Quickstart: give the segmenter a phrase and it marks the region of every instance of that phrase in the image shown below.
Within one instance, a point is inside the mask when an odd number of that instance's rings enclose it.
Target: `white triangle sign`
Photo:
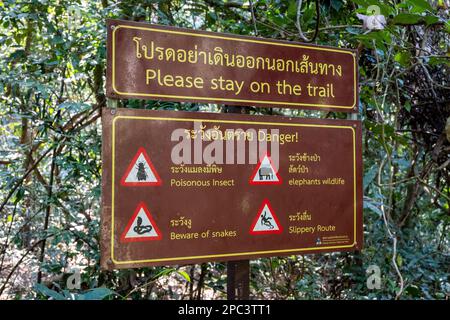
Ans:
[[[274,166],[268,154],[265,155],[256,167],[250,179],[250,184],[281,184],[281,179],[274,167]]]
[[[265,200],[262,205],[260,209],[258,214],[253,222],[252,226],[250,230],[250,234],[272,234],[270,233],[276,234],[282,232],[282,227],[269,202]]]
[[[121,185],[126,186],[153,186],[161,184],[161,180],[144,148],[140,148],[131,162],[124,175],[121,181]]]
[[[133,216],[130,220],[123,233],[121,237],[121,241],[123,242],[138,241],[157,240],[161,239],[161,234],[145,204],[141,203],[137,208]]]

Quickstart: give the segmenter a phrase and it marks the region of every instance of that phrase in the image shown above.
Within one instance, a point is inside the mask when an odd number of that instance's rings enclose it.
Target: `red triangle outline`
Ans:
[[[266,234],[278,234],[282,233],[283,229],[283,228],[268,199],[264,199],[262,204],[259,210],[258,209],[258,213],[254,219],[250,228],[249,232],[251,235]],[[268,208],[278,227],[278,230],[253,231],[261,215],[263,210],[266,204]]]
[[[133,215],[129,221],[125,229],[120,238],[121,243],[122,242],[139,242],[144,241],[161,240],[162,236],[162,235],[153,218],[149,210],[145,204],[144,202],[140,202],[137,207]],[[130,238],[126,238],[126,236],[130,229],[133,223],[141,209],[143,209],[154,229],[157,234],[157,236],[140,237]]]
[[[282,183],[282,180],[280,176],[279,177],[279,172],[275,170],[273,163],[270,156],[268,152],[266,152],[260,159],[258,163],[253,171],[252,175],[250,176],[249,183],[251,185],[277,185]],[[262,164],[262,162],[266,156],[268,157],[270,165],[273,171],[278,179],[278,181],[253,181],[259,169]]]
[[[145,149],[146,148],[140,147],[128,167],[120,182],[121,186],[160,186],[162,183],[161,179],[158,174],[151,161]],[[149,166],[153,173],[157,181],[153,182],[126,182],[126,179],[130,173],[133,167],[136,163],[138,158],[141,153],[142,153]]]

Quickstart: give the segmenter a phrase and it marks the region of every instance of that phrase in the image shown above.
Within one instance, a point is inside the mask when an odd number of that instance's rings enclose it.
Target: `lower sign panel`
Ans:
[[[264,116],[116,109],[113,115],[108,109],[103,112],[103,147],[101,265],[107,269],[234,260],[308,253],[361,250],[362,246],[362,199],[361,122],[348,120],[325,120]]]

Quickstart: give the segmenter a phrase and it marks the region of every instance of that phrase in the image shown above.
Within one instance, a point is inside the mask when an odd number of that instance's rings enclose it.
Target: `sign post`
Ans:
[[[231,261],[227,263],[227,300],[248,300],[250,295],[249,285],[250,269],[250,260],[239,260],[237,261]]]
[[[250,296],[250,290],[249,286],[250,282],[250,260],[240,260],[236,261],[229,261],[227,264],[227,300],[248,300]],[[224,113],[248,114],[248,110],[244,107],[232,106],[224,105]]]

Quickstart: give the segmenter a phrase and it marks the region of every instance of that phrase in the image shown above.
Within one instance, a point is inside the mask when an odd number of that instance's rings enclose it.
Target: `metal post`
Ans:
[[[347,119],[350,120],[358,120],[358,113],[348,113],[347,115]]]
[[[249,300],[249,274],[250,276],[249,260],[241,260],[239,261],[229,261],[227,264],[227,300]]]
[[[249,300],[249,291],[250,269],[250,260],[240,260],[238,261],[229,261],[227,264],[227,300]],[[247,107],[231,106],[225,105],[223,109],[223,113],[249,113]]]
[[[114,99],[107,98],[106,104],[108,108],[113,109],[117,109],[118,107],[118,100]]]

